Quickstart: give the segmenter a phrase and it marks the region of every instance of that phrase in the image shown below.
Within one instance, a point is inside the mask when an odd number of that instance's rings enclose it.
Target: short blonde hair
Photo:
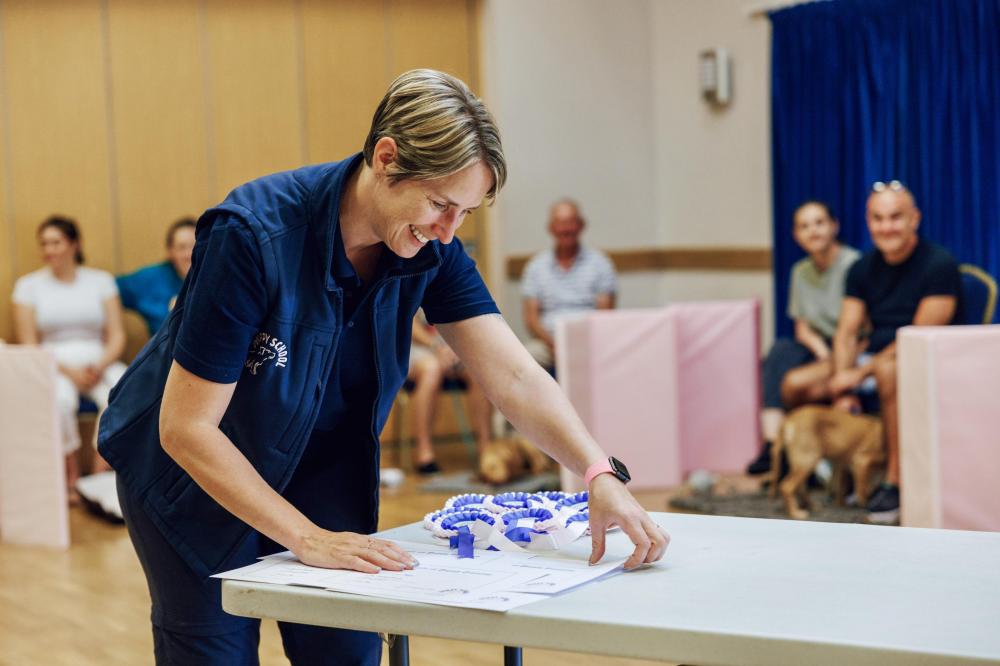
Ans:
[[[491,202],[505,182],[507,169],[499,132],[493,117],[480,99],[459,79],[443,72],[427,69],[415,69],[402,74],[390,86],[375,112],[363,151],[366,164],[372,167],[375,144],[383,137],[393,138],[397,147],[395,167],[390,176],[395,181],[411,178],[421,180],[444,177],[455,173],[481,160],[493,173],[493,185],[485,196]]]

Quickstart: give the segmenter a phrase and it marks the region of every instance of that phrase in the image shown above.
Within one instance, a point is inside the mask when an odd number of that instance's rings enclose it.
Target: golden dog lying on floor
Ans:
[[[808,517],[810,500],[806,491],[806,481],[821,459],[827,458],[835,468],[832,483],[837,502],[842,505],[844,501],[844,469],[848,469],[853,476],[855,492],[862,506],[867,502],[869,487],[869,477],[873,467],[885,462],[883,427],[880,419],[864,415],[855,415],[827,406],[809,405],[797,409],[788,414],[772,447],[771,498],[775,497],[779,489],[784,500],[787,512],[791,518],[804,519]],[[790,471],[779,483],[782,450],[787,454]],[[803,509],[798,500],[808,507]]]
[[[526,440],[518,436],[508,440],[499,440],[488,443],[481,452],[479,462],[479,477],[487,482],[498,485],[510,482],[528,474],[537,474],[548,469],[552,464],[552,460]]]

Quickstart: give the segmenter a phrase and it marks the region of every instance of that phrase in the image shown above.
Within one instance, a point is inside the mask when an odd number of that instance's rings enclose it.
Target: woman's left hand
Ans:
[[[658,561],[662,558],[671,538],[649,515],[638,503],[622,482],[610,474],[600,474],[591,481],[589,492],[589,518],[592,540],[591,564],[595,564],[605,555],[605,531],[611,527],[619,525],[636,548],[623,566],[626,570]]]

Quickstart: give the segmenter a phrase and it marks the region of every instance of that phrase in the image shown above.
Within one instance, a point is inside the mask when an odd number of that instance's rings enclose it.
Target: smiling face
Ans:
[[[866,209],[866,218],[873,243],[889,263],[897,263],[907,258],[917,243],[917,231],[921,216],[911,194],[907,191],[885,190],[881,192],[873,192],[869,197]]]
[[[793,228],[793,235],[795,240],[801,248],[811,256],[823,255],[828,251],[835,241],[838,233],[838,225],[823,206],[815,203],[807,203],[799,208],[794,215]]]
[[[54,226],[47,226],[39,231],[38,236],[42,257],[45,263],[54,269],[60,269],[76,263],[76,254],[78,250],[78,243],[69,239],[61,230]]]
[[[453,174],[440,178],[424,180],[406,179],[392,183],[383,178],[379,185],[378,208],[373,230],[378,239],[397,255],[404,258],[414,257],[429,241],[436,240],[448,245],[470,212],[478,208],[493,184],[493,174],[482,161],[478,161]]]

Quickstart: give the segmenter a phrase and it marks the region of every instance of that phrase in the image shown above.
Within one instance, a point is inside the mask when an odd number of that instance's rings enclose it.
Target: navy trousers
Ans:
[[[221,580],[197,576],[182,560],[119,480],[118,493],[128,531],[147,579],[152,605],[151,617],[157,666],[254,666],[258,664],[259,620],[228,615],[221,607]],[[352,447],[347,441],[323,440],[323,432],[315,434],[284,496],[315,523],[330,530],[366,533],[374,532],[377,507],[377,471],[372,465],[373,446],[362,438],[354,439]],[[285,653],[293,665],[379,666],[382,641],[378,633],[326,628],[278,622]],[[260,556],[283,550],[278,544],[253,531],[222,570],[249,565]]]

